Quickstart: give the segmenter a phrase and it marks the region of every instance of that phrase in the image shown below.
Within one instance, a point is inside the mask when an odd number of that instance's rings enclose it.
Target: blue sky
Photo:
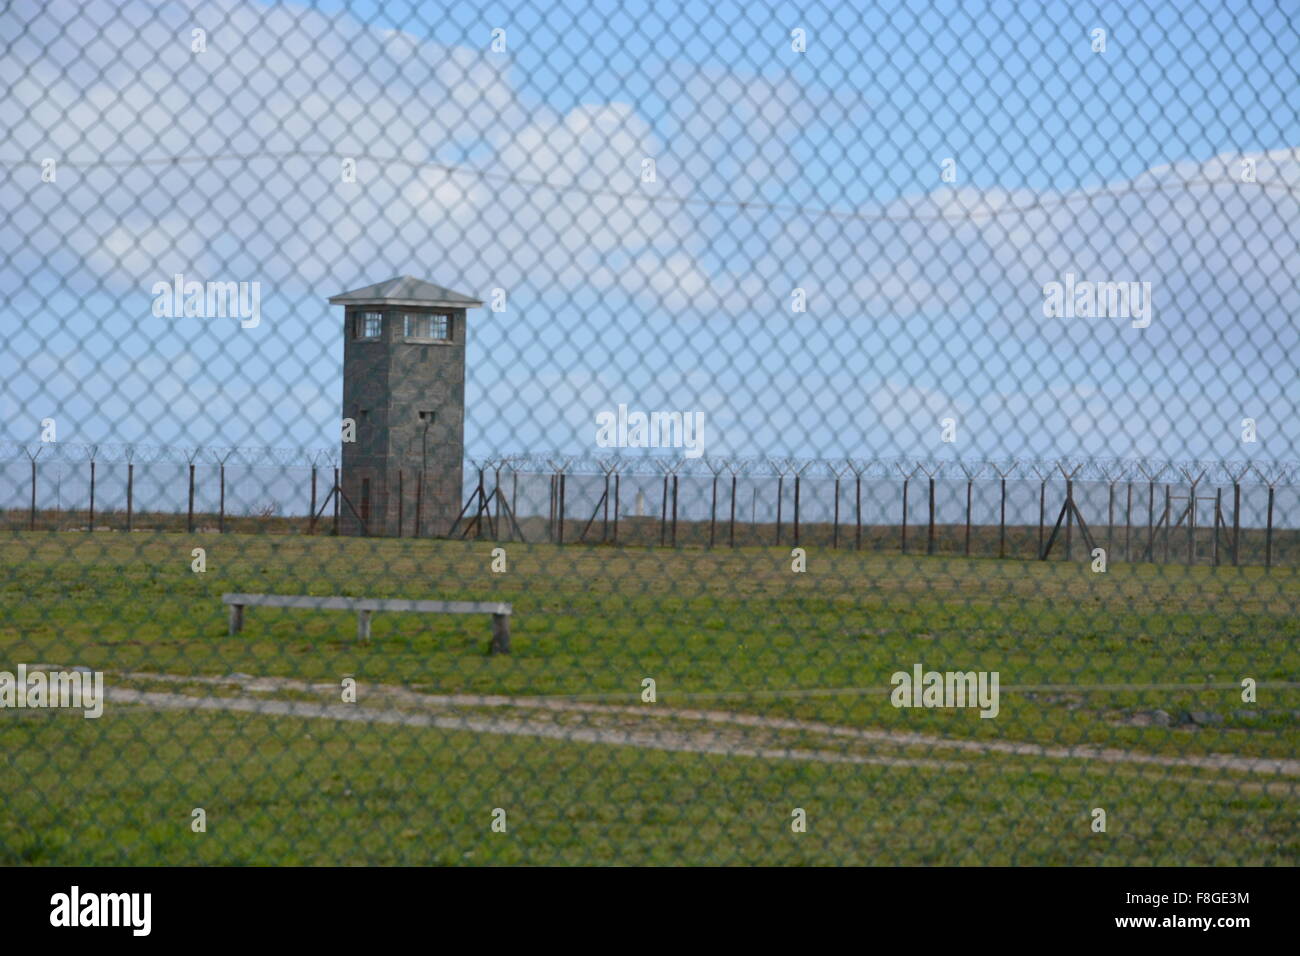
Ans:
[[[329,447],[338,435],[342,321],[328,296],[406,272],[485,299],[495,286],[509,290],[509,311],[471,314],[466,436],[469,453],[595,452],[595,414],[616,407],[704,411],[708,454],[881,457],[1134,456],[1294,460],[1300,435],[1297,316],[1300,311],[1300,24],[1281,11],[1225,3],[1212,15],[1190,5],[936,4],[919,13],[904,5],[455,4],[422,14],[395,4],[15,3],[0,14],[0,324],[0,438],[35,442],[42,418],[56,417],[62,441]],[[1044,319],[1042,285],[1065,276],[1153,283],[1154,319],[1144,330],[1119,319]],[[202,280],[261,282],[262,323],[152,317],[150,287],[178,272]],[[339,183],[338,156],[358,156],[360,182]],[[1241,418],[1258,419],[1260,443],[1240,443]],[[41,183],[39,160],[60,160],[58,183]],[[941,444],[939,419],[957,419],[957,443]],[[208,52],[190,52],[192,27],[208,30]],[[807,290],[808,312],[790,313],[793,288]],[[489,50],[493,27],[507,30],[507,53]],[[643,158],[656,160],[657,183],[638,181]],[[1255,160],[1258,183],[1241,183],[1241,159]],[[790,51],[792,28],[807,31],[807,53]],[[1093,28],[1107,29],[1106,53],[1089,49]],[[940,162],[956,159],[957,182],[941,182]]]

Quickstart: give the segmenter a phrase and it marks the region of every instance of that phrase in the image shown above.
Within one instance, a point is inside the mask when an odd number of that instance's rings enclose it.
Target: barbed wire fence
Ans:
[[[469,492],[456,519],[443,527],[413,514],[399,525],[396,536],[510,540],[610,544],[621,543],[681,546],[842,546],[869,550],[907,553],[909,524],[924,540],[912,547],[923,552],[1049,558],[1058,533],[1063,537],[1059,558],[1086,557],[1101,543],[1112,560],[1254,563],[1294,562],[1298,555],[1294,516],[1300,464],[1241,461],[1063,460],[956,461],[919,459],[845,460],[639,456],[605,457],[522,454],[467,460],[464,478]],[[30,530],[196,530],[232,532],[338,533],[343,504],[331,496],[339,482],[339,452],[264,448],[229,448],[0,442],[0,467],[8,477],[5,526]],[[17,465],[29,467],[27,507],[16,504],[21,493]],[[907,504],[908,484],[922,474],[927,493]],[[1076,522],[1089,548],[1082,553],[1072,548]],[[136,474],[151,489],[143,499],[136,492]],[[1007,548],[1009,524],[1015,546]]]

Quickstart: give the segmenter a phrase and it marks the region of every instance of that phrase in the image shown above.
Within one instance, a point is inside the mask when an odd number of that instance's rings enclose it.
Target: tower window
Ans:
[[[354,338],[359,339],[379,339],[382,335],[382,313],[376,312],[363,312],[356,315],[355,319]]]
[[[439,313],[409,313],[404,315],[404,335],[408,338],[423,339],[437,341],[451,341],[451,314]]]

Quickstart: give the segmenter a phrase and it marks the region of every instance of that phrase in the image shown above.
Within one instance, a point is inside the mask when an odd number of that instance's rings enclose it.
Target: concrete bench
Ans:
[[[510,648],[509,619],[513,611],[509,603],[423,600],[388,598],[361,598],[321,596],[234,593],[222,595],[222,602],[229,606],[229,634],[233,636],[242,630],[245,608],[251,606],[290,608],[314,610],[344,610],[357,612],[357,635],[360,640],[370,640],[370,615],[375,612],[408,612],[464,614],[490,614],[492,618],[491,654],[508,653]]]

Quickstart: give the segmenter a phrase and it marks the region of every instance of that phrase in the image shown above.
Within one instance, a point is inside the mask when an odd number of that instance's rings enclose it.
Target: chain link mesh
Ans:
[[[1297,323],[1300,306],[1300,30],[1289,4],[961,5],[340,4],[12,2],[0,9],[0,755],[0,862],[39,864],[1282,864],[1296,860],[1300,724]]]

